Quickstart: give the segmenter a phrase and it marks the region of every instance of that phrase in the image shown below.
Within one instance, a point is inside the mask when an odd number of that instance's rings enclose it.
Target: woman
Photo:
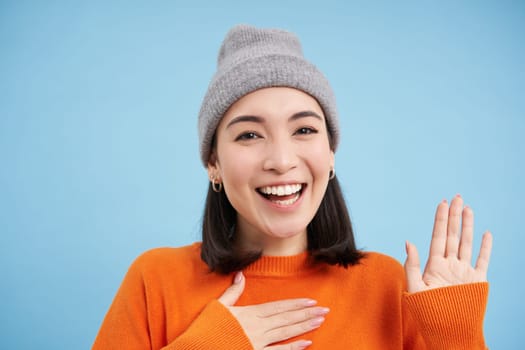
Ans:
[[[449,204],[445,200],[438,205],[428,262],[422,275],[416,248],[407,242],[407,258],[404,269],[393,259],[381,254],[357,250],[347,209],[335,175],[335,153],[340,136],[334,97],[326,78],[303,57],[298,39],[287,31],[260,28],[236,26],[227,34],[219,53],[218,68],[205,96],[199,117],[200,156],[208,171],[210,182],[203,221],[203,241],[186,247],[155,249],[142,255],[131,266],[100,329],[92,349],[359,349],[484,349],[483,319],[488,293],[486,278],[492,239],[488,231],[484,236],[476,265],[471,267],[473,214],[458,194]]]

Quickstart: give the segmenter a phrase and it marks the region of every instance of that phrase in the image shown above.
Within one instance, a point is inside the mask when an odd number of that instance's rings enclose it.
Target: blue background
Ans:
[[[522,320],[525,313],[522,250],[525,242],[522,227],[524,190],[525,74],[525,4],[520,1],[345,1],[260,1],[181,2],[176,0],[151,2],[125,1],[0,1],[0,333],[4,349],[89,349],[129,264],[142,252],[156,246],[178,246],[198,240],[207,178],[198,158],[196,119],[201,100],[214,70],[218,48],[227,30],[236,23],[285,28],[299,34],[306,55],[330,78],[338,100],[343,136],[337,155],[336,171],[346,193],[360,248],[382,251],[404,262],[404,240],[414,241],[425,259],[430,237],[435,207],[440,200],[461,193],[476,215],[476,246],[483,231],[492,229],[495,240],[490,270],[491,290],[485,322],[486,340],[492,349],[516,349],[525,344]]]

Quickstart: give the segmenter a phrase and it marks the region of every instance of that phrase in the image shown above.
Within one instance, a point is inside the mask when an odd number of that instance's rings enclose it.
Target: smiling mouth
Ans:
[[[257,192],[265,198],[273,203],[277,204],[281,206],[289,206],[294,204],[300,197],[303,190],[306,185],[304,184],[287,184],[289,185],[272,186],[268,186],[257,188]]]

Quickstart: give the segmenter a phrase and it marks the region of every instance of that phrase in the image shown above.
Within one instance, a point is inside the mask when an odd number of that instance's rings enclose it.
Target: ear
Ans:
[[[218,161],[215,150],[212,150],[210,154],[210,155],[207,166],[208,176],[210,180],[214,177],[216,177],[220,170]]]
[[[331,150],[330,153],[330,165],[331,169],[334,169],[335,167],[335,154],[333,150]]]

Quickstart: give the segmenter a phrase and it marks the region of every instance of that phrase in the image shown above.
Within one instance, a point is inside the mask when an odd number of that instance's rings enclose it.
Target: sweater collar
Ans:
[[[297,255],[287,256],[263,256],[259,259],[244,269],[244,273],[248,276],[262,276],[281,277],[306,274],[310,273],[319,269],[321,264],[311,264],[309,257],[309,253],[306,251]]]

